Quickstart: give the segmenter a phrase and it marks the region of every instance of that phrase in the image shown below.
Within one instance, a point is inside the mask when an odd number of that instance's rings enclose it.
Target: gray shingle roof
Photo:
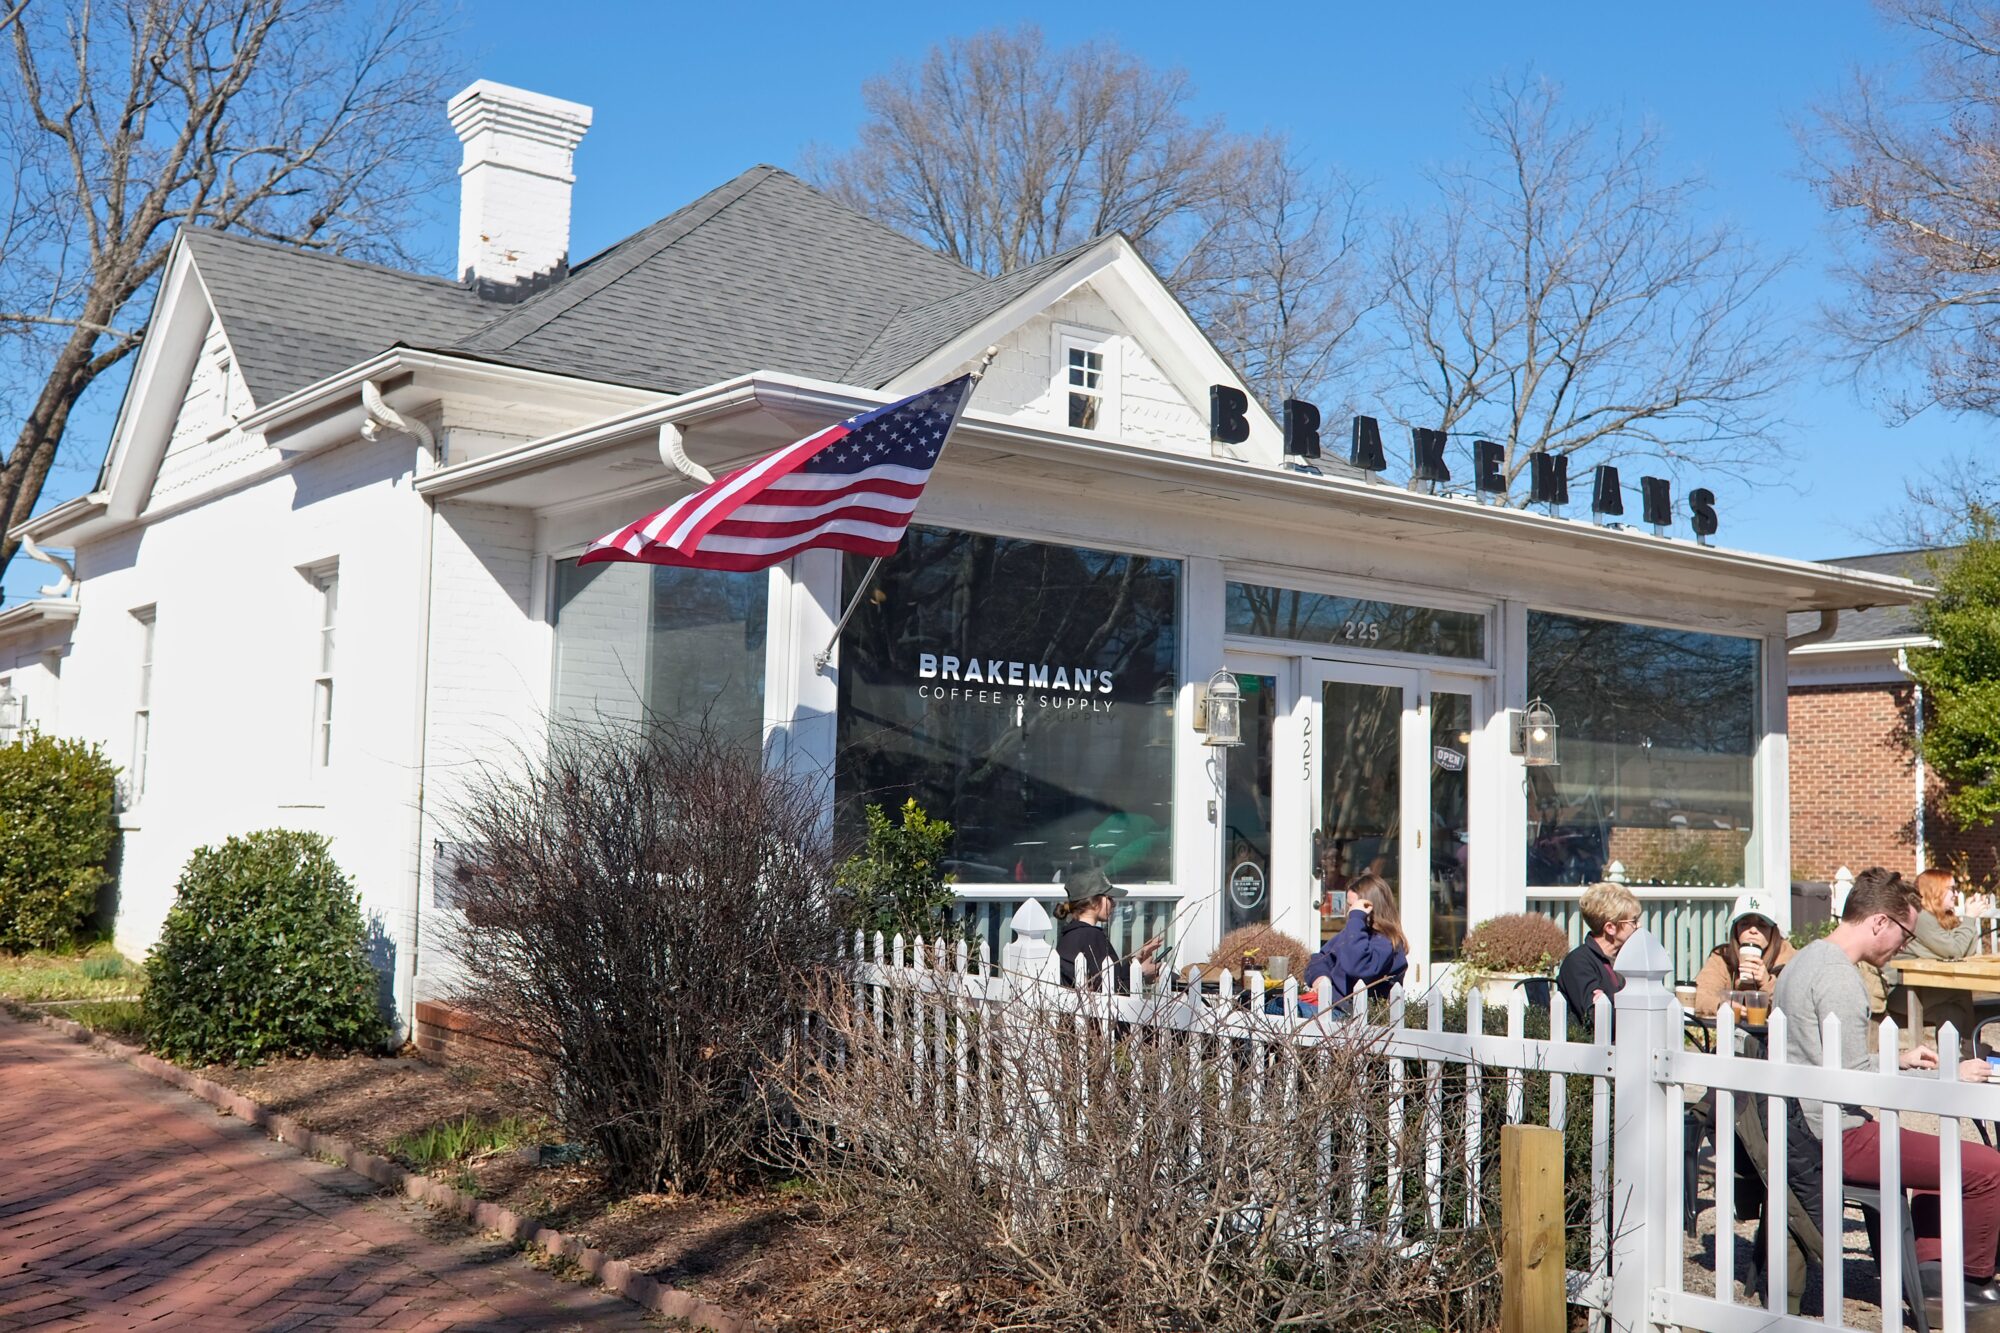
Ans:
[[[1917,636],[1916,615],[1918,608],[1909,604],[1843,611],[1836,632],[1828,642],[1833,644],[1869,642]],[[1820,563],[1869,572],[1899,576],[1924,584],[1933,582],[1927,559],[1938,551],[1914,550],[1833,558]],[[1820,623],[1816,613],[1799,613],[1788,617],[1788,634],[1795,634],[1813,629]]]
[[[253,399],[259,407],[350,367],[394,345],[436,345],[454,341],[491,320],[496,310],[456,282],[192,227],[182,233]]]
[[[840,381],[902,311],[986,285],[981,276],[876,223],[780,169],[760,165],[580,265],[564,281],[518,305],[473,335],[439,348],[521,366],[677,393],[763,368]]]
[[[1052,274],[1066,268],[1101,242],[1099,237],[990,281],[975,284],[931,303],[906,309],[897,315],[845,373],[846,382],[877,388],[995,313]]]

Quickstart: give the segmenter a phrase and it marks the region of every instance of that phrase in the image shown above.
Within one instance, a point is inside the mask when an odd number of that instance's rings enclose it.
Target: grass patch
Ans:
[[[145,1044],[145,1023],[141,1003],[129,1000],[79,1002],[61,1006],[54,1011],[80,1024],[95,1033],[137,1045]]]
[[[390,1143],[390,1152],[394,1156],[421,1171],[446,1163],[460,1162],[483,1153],[510,1148],[538,1140],[543,1135],[539,1123],[524,1117],[506,1116],[495,1119],[467,1115],[457,1119],[436,1123],[422,1130],[400,1136]]]
[[[24,1002],[109,999],[138,993],[144,986],[144,968],[123,958],[109,942],[98,942],[70,952],[37,951],[15,954],[0,952],[0,996]]]

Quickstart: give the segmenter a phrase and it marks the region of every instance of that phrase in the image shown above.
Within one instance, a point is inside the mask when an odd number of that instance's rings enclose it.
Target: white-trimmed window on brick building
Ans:
[[[314,641],[312,694],[311,766],[315,772],[326,770],[331,764],[335,698],[335,647],[339,592],[338,565],[327,564],[304,571],[313,591],[316,627]]]
[[[1073,429],[1114,434],[1118,428],[1116,344],[1110,336],[1072,329],[1058,330],[1057,341],[1058,387],[1064,398],[1067,424]]]
[[[136,805],[143,797],[147,783],[152,713],[151,705],[157,625],[157,607],[149,606],[131,611],[138,633],[136,691],[129,776],[131,802]]]

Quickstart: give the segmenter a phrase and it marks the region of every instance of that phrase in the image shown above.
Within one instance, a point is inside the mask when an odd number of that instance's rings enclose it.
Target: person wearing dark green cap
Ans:
[[[1129,969],[1124,966],[1104,927],[1116,909],[1116,901],[1128,897],[1127,891],[1114,883],[1099,869],[1072,873],[1065,881],[1066,901],[1056,909],[1061,922],[1056,951],[1061,963],[1062,983],[1076,987],[1081,981],[1095,989],[1104,967],[1112,967],[1119,990],[1129,989]],[[1143,978],[1149,983],[1158,976],[1158,964],[1153,959],[1163,941],[1158,936],[1142,945],[1137,955]]]

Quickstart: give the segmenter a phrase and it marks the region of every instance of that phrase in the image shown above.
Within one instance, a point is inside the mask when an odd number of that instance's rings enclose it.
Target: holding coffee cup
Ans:
[[[1739,984],[1746,986],[1760,986],[1766,972],[1763,964],[1764,950],[1762,943],[1747,939],[1739,944]]]

